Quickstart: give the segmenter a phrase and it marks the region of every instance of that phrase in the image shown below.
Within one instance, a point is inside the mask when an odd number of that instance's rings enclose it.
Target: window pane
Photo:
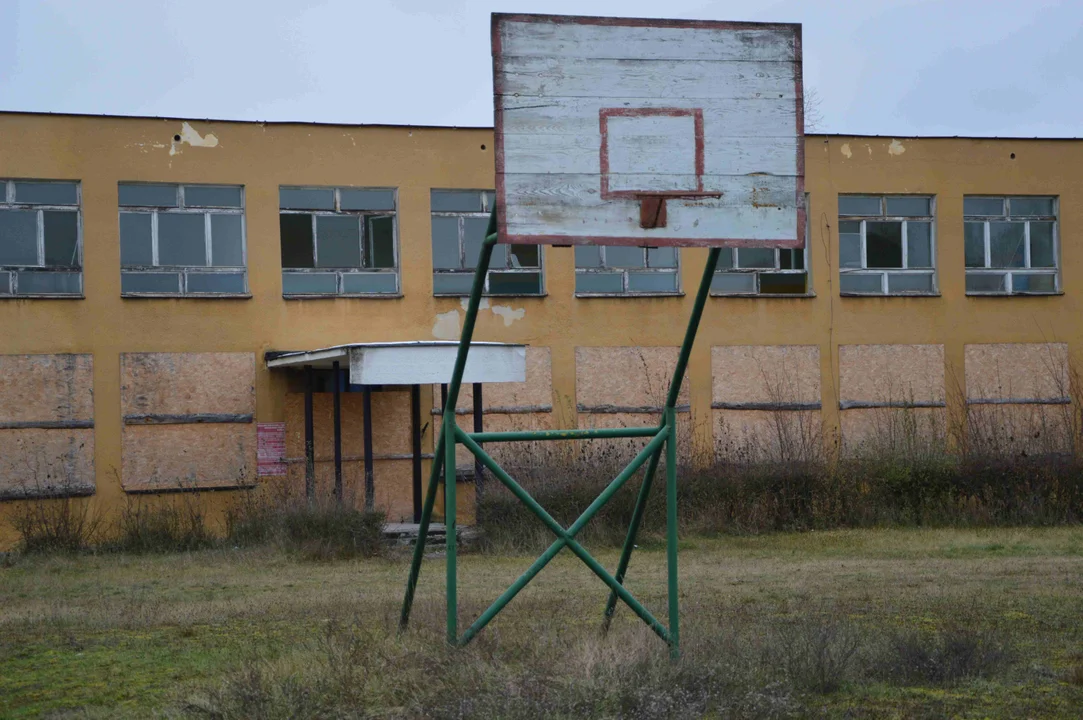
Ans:
[[[1002,216],[1005,214],[1004,209],[1004,198],[974,197],[964,197],[964,215],[971,216]]]
[[[1053,205],[1053,198],[1049,197],[1013,197],[1009,199],[1009,210],[1012,217],[1021,216],[1053,216],[1054,212]]]
[[[977,273],[967,273],[966,276],[965,288],[967,293],[996,292],[1004,292],[1005,288],[1005,275],[1001,274]]]
[[[119,206],[169,207],[178,207],[177,197],[178,187],[174,185],[127,184],[119,184],[118,189]]]
[[[677,253],[676,248],[670,247],[660,247],[658,248],[649,248],[647,252],[648,266],[654,268],[677,268]]]
[[[861,230],[861,221],[839,221],[839,234],[860,234]]]
[[[37,265],[37,211],[7,210],[0,210],[0,265]]]
[[[459,217],[432,217],[432,240],[433,268],[445,268],[456,269],[462,267],[459,255]]]
[[[889,293],[905,293],[910,292],[933,293],[933,276],[930,274],[900,274],[888,273],[888,289]]]
[[[1055,276],[1051,274],[1032,274],[1012,273],[1012,282],[1013,292],[1051,293],[1055,291]]]
[[[358,216],[316,216],[316,267],[328,267],[357,268],[361,266],[360,225]]]
[[[207,264],[206,256],[204,214],[172,213],[158,213],[158,257],[160,266],[203,266]]]
[[[592,268],[601,266],[600,251],[599,246],[589,245],[578,245],[574,246],[575,264],[576,268]]]
[[[840,195],[838,199],[839,211],[839,216],[877,216],[881,215],[881,197],[855,196],[842,196]]]
[[[485,205],[484,204],[485,211],[490,211],[494,208],[495,204],[495,191],[486,191],[482,193]]]
[[[539,267],[540,263],[540,248],[536,245],[517,244],[508,246],[510,263],[510,267],[515,268],[532,268]]]
[[[575,293],[623,293],[623,277],[621,273],[576,273]]]
[[[1030,222],[1030,237],[1031,267],[1056,267],[1056,262],[1053,239],[1053,222]]]
[[[0,272],[0,295],[6,295],[11,294],[11,273],[4,272]]]
[[[121,293],[167,293],[180,294],[180,276],[176,273],[142,273],[122,272],[121,277]]]
[[[721,248],[720,250],[718,262],[716,266],[716,271],[734,268],[733,260],[734,250],[733,248]]]
[[[465,268],[471,269],[476,267],[488,225],[488,218],[468,217],[464,219],[464,228]],[[497,267],[505,267],[504,246],[498,246],[494,251],[490,266]]]
[[[152,245],[152,215],[148,213],[120,213],[120,240],[121,266],[149,266],[153,264]]]
[[[395,268],[394,239],[394,218],[390,216],[372,216],[366,218],[366,255],[365,259],[366,267],[379,268]]]
[[[886,197],[886,216],[923,217],[931,216],[930,199],[926,197]]]
[[[15,182],[15,202],[32,204],[67,205],[78,205],[77,183],[23,182]]]
[[[898,222],[878,222],[866,221],[866,268],[902,268],[902,224]]]
[[[215,266],[240,267],[244,266],[242,220],[241,215],[211,214],[212,264]]]
[[[989,222],[990,248],[990,267],[1024,267],[1025,222]]]
[[[473,273],[434,273],[433,278],[434,290],[434,294],[465,294],[469,293],[472,287],[473,279]]]
[[[848,273],[840,275],[840,293],[882,293],[881,274],[873,274],[869,275]]]
[[[483,212],[482,193],[475,191],[442,191],[432,190],[430,198],[431,212]]]
[[[489,273],[489,294],[537,295],[541,293],[541,278],[540,273],[523,273],[497,272]]]
[[[628,277],[629,292],[677,292],[677,276],[675,272],[655,272],[651,273],[641,272],[629,272]]]
[[[340,190],[340,210],[395,210],[395,200],[394,191],[387,190],[355,189],[344,188]]]
[[[761,273],[759,276],[760,286],[759,290],[761,294],[805,294],[807,291],[806,287],[807,275],[803,273]]]
[[[374,293],[384,293],[395,294],[398,290],[396,273],[346,273],[342,275],[343,292],[351,294]]]
[[[861,268],[861,238],[860,234],[843,233],[839,235],[840,258],[840,266],[843,268]]]
[[[775,250],[766,248],[738,248],[736,252],[738,267],[745,268],[756,268],[775,269]]]
[[[188,273],[187,278],[187,292],[192,293],[226,293],[243,294],[245,290],[245,273]]]
[[[280,214],[281,256],[281,264],[283,268],[314,268],[314,259],[312,229],[312,216],[307,214]]]
[[[739,293],[743,294],[756,292],[755,281],[755,274],[751,273],[717,273],[712,279],[711,287],[712,291],[720,293]]]
[[[80,294],[81,290],[80,273],[76,272],[49,272],[29,270],[18,272],[17,287],[20,295],[27,294]]]
[[[965,267],[985,267],[984,222],[964,222],[964,227]]]
[[[780,263],[780,269],[787,269],[800,270],[804,269],[804,249],[783,249],[779,251]]]
[[[280,188],[280,209],[289,209],[334,210],[334,192],[332,188],[303,189],[299,188]]]
[[[74,212],[52,211],[43,212],[45,265],[52,267],[79,267],[78,246],[78,214]]]
[[[931,223],[908,221],[907,226],[907,248],[908,254],[907,263],[909,268],[933,268],[933,263],[931,243]]]
[[[193,207],[228,207],[241,208],[243,203],[241,187],[237,186],[184,186],[184,201],[186,206]]]
[[[632,246],[606,246],[605,253],[605,262],[608,267],[643,267],[645,262],[645,253],[643,248]]]
[[[332,273],[295,273],[283,272],[283,295],[323,294],[337,294],[337,276]]]

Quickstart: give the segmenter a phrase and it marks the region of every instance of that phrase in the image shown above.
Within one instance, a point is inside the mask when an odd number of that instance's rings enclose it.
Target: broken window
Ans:
[[[580,245],[575,247],[576,280],[575,293],[581,296],[604,295],[674,295],[680,293],[679,263],[679,251],[673,247],[656,247]]]
[[[474,274],[488,227],[495,194],[491,191],[467,190],[432,190],[430,195],[433,265],[433,295],[468,295],[472,288]],[[543,295],[542,264],[542,251],[538,245],[511,245],[499,244],[494,247],[485,281],[484,291],[485,295]]]
[[[17,296],[82,296],[80,189],[79,182],[15,180],[0,180],[0,297]]]
[[[399,294],[395,214],[396,194],[394,189],[366,188],[311,188],[282,186],[280,190],[280,233],[284,296],[357,296]]]
[[[838,199],[839,221],[838,229],[839,237],[840,295],[934,295],[937,291],[935,263],[934,198],[929,196],[874,196],[840,195]]]
[[[807,241],[805,248],[784,249],[766,248],[723,248],[712,280],[711,295],[801,296],[810,294],[807,248]],[[806,213],[805,237],[809,236],[808,218],[811,213]],[[809,197],[805,194],[805,203],[808,208]]]
[[[243,188],[238,186],[120,183],[118,189],[122,296],[201,295],[247,295],[247,283]]]
[[[1057,224],[1057,197],[994,197],[966,196],[964,200],[964,247],[967,294],[1046,294],[1059,292],[1059,254]]]

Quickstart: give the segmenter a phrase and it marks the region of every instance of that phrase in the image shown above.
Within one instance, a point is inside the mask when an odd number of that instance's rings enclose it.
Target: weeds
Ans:
[[[107,549],[120,552],[137,553],[185,552],[211,547],[217,541],[208,527],[202,503],[196,492],[167,498],[130,498],[120,513],[114,539],[106,545]]]
[[[20,536],[20,549],[27,553],[75,553],[89,548],[99,539],[102,526],[101,519],[91,514],[89,501],[85,498],[69,497],[59,497],[55,498],[35,497],[23,501],[15,512],[11,522]]]
[[[874,675],[901,685],[918,685],[923,684],[942,685],[953,684],[965,679],[991,677],[1007,666],[1010,660],[1010,652],[1004,643],[989,633],[981,633],[965,628],[952,628],[937,632],[922,632],[914,631],[898,634],[889,639],[886,650],[872,670]]]

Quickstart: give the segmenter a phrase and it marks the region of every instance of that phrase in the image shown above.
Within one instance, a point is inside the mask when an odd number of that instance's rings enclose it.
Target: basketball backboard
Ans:
[[[799,247],[805,240],[801,25],[534,15],[496,14],[492,15],[498,234],[501,243]]]

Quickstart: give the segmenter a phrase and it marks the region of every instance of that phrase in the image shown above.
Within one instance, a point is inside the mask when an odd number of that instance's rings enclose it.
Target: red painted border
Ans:
[[[494,132],[497,205],[497,225],[499,242],[514,244],[581,244],[644,245],[649,242],[656,246],[757,247],[798,248],[806,245],[807,209],[805,205],[805,181],[803,87],[802,27],[800,23],[770,23],[699,20],[627,18],[560,15],[491,13],[491,42],[493,61],[494,95]],[[503,112],[499,102],[502,93],[503,57],[500,27],[505,22],[599,25],[608,26],[691,28],[724,30],[755,29],[788,31],[793,34],[796,132],[796,184],[795,201],[797,209],[796,239],[760,240],[745,239],[661,238],[646,239],[638,237],[617,238],[586,236],[532,235],[509,235],[507,229],[504,160]]]
[[[599,126],[601,138],[600,155],[601,197],[605,199],[628,198],[639,198],[645,195],[671,197],[669,198],[719,197],[720,193],[704,192],[703,178],[705,165],[704,126],[702,109],[668,108],[602,108],[599,112]],[[650,192],[646,191],[609,191],[608,121],[610,117],[646,117],[648,116],[681,117],[692,117],[694,122],[695,164],[694,170],[697,186],[695,190]]]

